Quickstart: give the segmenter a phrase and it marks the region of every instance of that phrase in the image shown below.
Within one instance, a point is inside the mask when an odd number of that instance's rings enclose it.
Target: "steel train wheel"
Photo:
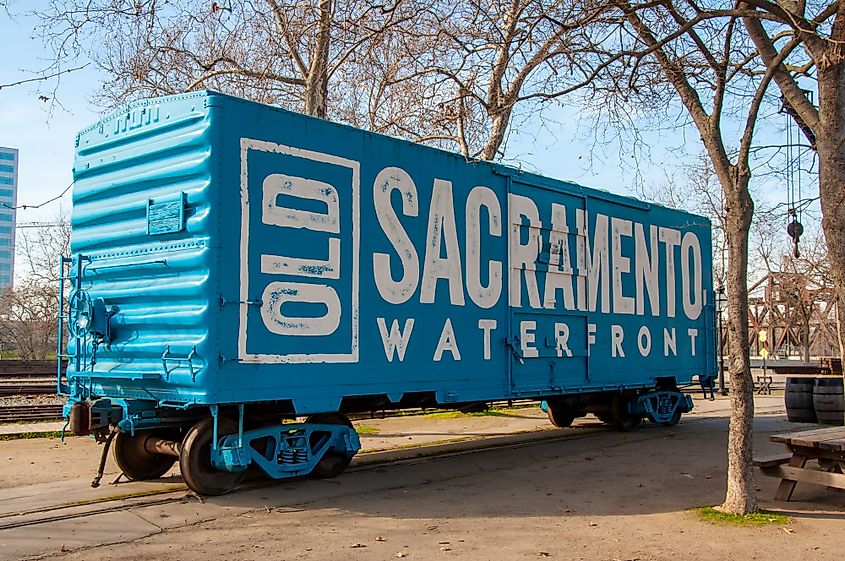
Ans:
[[[152,453],[146,450],[144,444],[146,440],[153,432],[142,430],[135,432],[134,436],[124,432],[120,432],[116,435],[113,445],[113,456],[118,466],[122,471],[126,478],[133,481],[141,481],[159,478],[165,474],[172,467],[176,460],[174,456]]]
[[[206,418],[195,424],[186,434],[183,440],[179,461],[181,472],[184,480],[188,487],[198,494],[212,496],[223,495],[233,490],[244,478],[246,472],[231,472],[218,470],[211,465],[211,444],[213,436],[213,418]],[[218,438],[238,432],[238,424],[229,419],[218,417]]]
[[[613,400],[612,409],[613,422],[618,429],[624,432],[629,432],[642,422],[642,417],[630,414],[628,411],[628,404],[629,400],[627,398],[620,396]]]
[[[559,428],[566,428],[571,426],[576,416],[574,412],[570,409],[565,407],[560,403],[550,402],[547,401],[547,415],[552,425]]]
[[[347,468],[350,463],[352,458],[343,454],[334,454],[328,451],[324,457],[320,460],[312,471],[310,475],[316,478],[323,479],[332,478],[338,476]],[[309,416],[306,420],[307,423],[338,425],[345,425],[352,428],[352,423],[346,416],[340,413],[322,413]],[[320,438],[317,434],[311,438]],[[312,442],[312,447],[316,442]]]

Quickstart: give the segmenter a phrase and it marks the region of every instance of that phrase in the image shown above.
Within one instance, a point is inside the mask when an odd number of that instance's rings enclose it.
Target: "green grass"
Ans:
[[[374,435],[379,433],[379,429],[376,427],[364,425],[360,425],[356,428],[356,432],[361,435]]]
[[[524,407],[515,408],[517,407],[505,407],[503,408],[494,408],[478,412],[465,413],[455,410],[440,411],[426,414],[425,417],[431,419],[453,419],[467,417],[519,417],[519,415],[514,415],[508,412],[509,410],[516,409],[524,409]]]
[[[437,412],[430,413],[423,415],[427,418],[432,419],[449,419],[460,418],[468,415],[457,411],[439,411]]]
[[[5,441],[10,441],[24,439],[49,438],[60,438],[62,433],[59,431],[45,431],[43,432],[27,432],[15,434],[8,434],[0,435],[0,442]],[[70,432],[65,434],[65,438],[73,436]]]
[[[435,408],[400,410],[392,411],[388,418],[392,417],[413,416],[423,416],[427,417],[431,415],[450,414],[456,414],[453,416],[445,415],[437,418],[456,418],[464,415],[471,416],[473,415],[478,416],[493,415],[492,411],[500,412],[498,416],[507,416],[503,412],[528,409],[539,407],[539,404],[523,404],[517,405],[494,407],[485,412],[464,414],[454,409],[439,409]]]
[[[700,519],[707,522],[718,524],[728,524],[744,526],[784,525],[789,523],[790,519],[785,515],[769,511],[762,510],[755,513],[744,515],[738,515],[721,512],[713,507],[703,507],[695,509]]]

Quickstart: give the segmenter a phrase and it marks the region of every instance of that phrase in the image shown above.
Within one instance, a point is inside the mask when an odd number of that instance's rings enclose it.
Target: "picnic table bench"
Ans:
[[[781,481],[775,494],[775,500],[789,501],[798,482],[803,482],[845,490],[845,434],[845,427],[831,427],[769,436],[772,442],[784,443],[791,453],[754,459],[754,465],[760,468],[765,475],[780,478]],[[808,462],[814,462],[819,465],[807,467]]]

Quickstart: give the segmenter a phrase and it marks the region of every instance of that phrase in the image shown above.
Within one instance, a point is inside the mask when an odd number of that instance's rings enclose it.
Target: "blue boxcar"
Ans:
[[[189,485],[201,493],[226,492],[252,461],[274,476],[337,473],[357,449],[357,439],[341,413],[395,407],[452,406],[524,397],[545,399],[553,423],[563,426],[589,411],[625,427],[644,418],[671,424],[692,405],[676,386],[715,373],[710,222],[699,216],[485,162],[209,91],[136,102],[78,134],[74,173],[72,259],[68,259],[66,342],[70,365],[59,390],[71,397],[67,409],[73,431],[116,440],[114,453],[125,472],[134,480],[157,476],[178,458]],[[279,425],[281,419],[307,415],[309,423]]]

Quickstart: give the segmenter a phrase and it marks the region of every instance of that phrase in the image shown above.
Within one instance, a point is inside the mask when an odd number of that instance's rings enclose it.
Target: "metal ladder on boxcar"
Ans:
[[[88,260],[82,255],[75,258],[60,256],[57,331],[57,393],[61,395],[71,395],[70,379],[66,386],[62,381],[62,360],[67,359],[69,368],[72,360],[75,373],[80,373],[93,368],[93,361],[88,360],[89,333],[85,327],[79,325],[83,317],[90,319],[90,297],[82,288],[83,262]],[[82,392],[78,395],[84,397],[86,388],[83,380],[77,376],[73,382]],[[66,287],[68,283],[72,286],[66,299]],[[69,351],[71,340],[73,340],[73,352]],[[66,326],[68,337],[66,349],[65,334]]]

